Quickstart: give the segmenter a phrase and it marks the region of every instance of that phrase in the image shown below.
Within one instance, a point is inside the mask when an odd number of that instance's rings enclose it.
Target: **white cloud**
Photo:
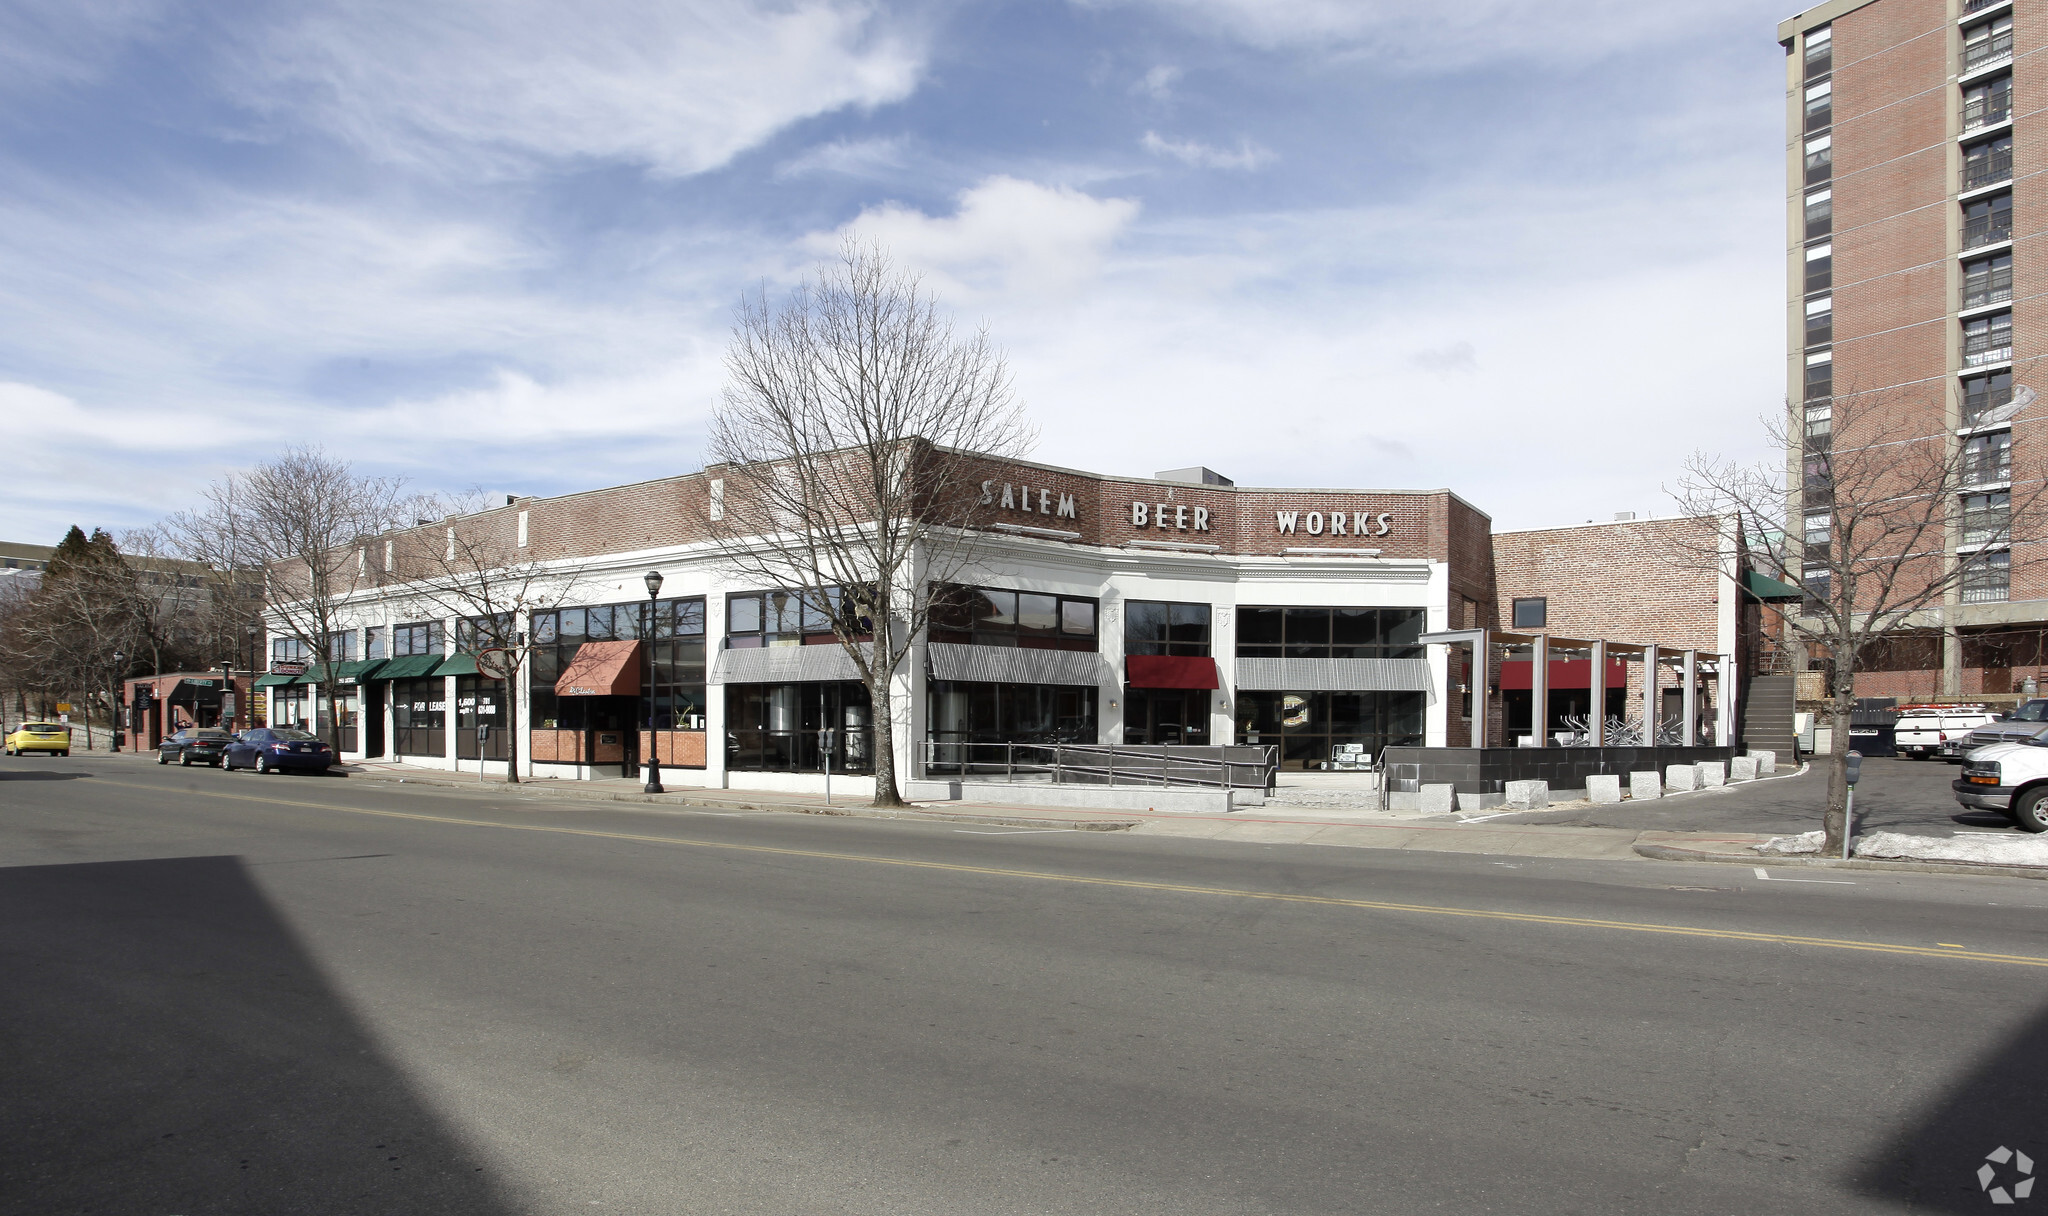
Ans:
[[[1034,296],[1072,292],[1095,276],[1112,245],[1139,214],[1139,203],[1129,199],[1101,199],[1068,187],[1050,186],[997,175],[962,193],[953,216],[934,217],[894,202],[869,209],[840,231],[882,243],[900,261],[936,275],[941,292],[957,303],[1015,293]],[[821,253],[837,247],[838,233],[812,236],[810,246]]]
[[[1073,0],[1082,7],[1149,7],[1200,31],[1261,48],[1366,53],[1379,62],[1430,72],[1499,58],[1531,56],[1579,61],[1720,20],[1712,5],[1643,4],[1633,0],[1570,0],[1566,3],[1530,4],[1523,0],[1475,0],[1454,6],[1426,0]]]
[[[1182,69],[1175,66],[1162,64],[1153,67],[1131,86],[1131,93],[1148,96],[1157,101],[1171,100],[1173,94],[1173,88],[1182,75]]]
[[[861,178],[877,178],[894,176],[909,165],[909,141],[902,136],[854,140],[838,140],[814,146],[777,167],[774,176],[780,180],[816,174],[830,174]]]
[[[1195,141],[1174,141],[1164,138],[1152,131],[1147,131],[1141,141],[1143,148],[1150,153],[1171,158],[1193,167],[1238,170],[1252,170],[1270,162],[1275,158],[1271,152],[1243,139],[1235,151],[1220,149]]]
[[[684,176],[716,168],[794,121],[850,106],[873,107],[909,96],[923,71],[925,49],[920,31],[855,0],[802,0],[789,4],[720,0],[599,0],[568,6],[543,0],[355,0],[315,9],[251,35],[236,66],[243,100],[268,109],[300,110],[377,157],[418,167],[442,166],[465,172],[519,172],[537,161],[614,160],[644,165],[660,176]]]

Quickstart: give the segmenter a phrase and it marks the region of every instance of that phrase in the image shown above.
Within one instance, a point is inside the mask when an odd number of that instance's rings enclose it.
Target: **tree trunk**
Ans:
[[[893,672],[883,672],[878,664],[873,669],[876,676],[870,685],[875,793],[872,804],[877,807],[901,807],[905,805],[898,786],[893,748],[893,707],[892,692]]]
[[[520,778],[517,770],[518,760],[518,713],[516,689],[520,672],[524,664],[514,668],[509,679],[504,681],[505,695],[508,767],[508,783],[520,783]]]
[[[1850,723],[1854,697],[1853,675],[1838,672],[1835,693],[1830,706],[1831,745],[1828,760],[1828,799],[1822,827],[1824,838],[1822,848],[1822,856],[1839,857],[1842,849],[1848,803],[1847,756],[1850,749]]]

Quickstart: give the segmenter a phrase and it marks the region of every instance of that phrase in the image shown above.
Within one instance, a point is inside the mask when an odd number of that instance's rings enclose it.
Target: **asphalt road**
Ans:
[[[1865,873],[1813,883],[1730,865],[1522,860],[761,814],[646,811],[330,779],[227,774],[78,756],[0,760],[0,1207],[5,1213],[931,1213],[1802,1213],[1988,1210],[1975,1171],[2002,1144],[2048,1165],[2048,882]],[[2020,1180],[2009,1156],[1993,1184]]]
[[[1826,803],[1825,764],[1815,764],[1805,773],[1646,802],[1626,802],[1500,817],[1497,822],[1668,830],[1699,830],[1788,834],[1816,830]],[[2000,813],[1966,810],[1955,801],[1951,786],[1960,766],[1938,761],[1871,758],[1864,761],[1855,796],[1858,831],[1886,830],[1943,838],[1961,833],[2021,834],[2013,821]]]

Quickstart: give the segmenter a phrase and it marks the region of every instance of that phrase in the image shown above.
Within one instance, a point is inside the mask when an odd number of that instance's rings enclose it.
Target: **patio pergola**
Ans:
[[[1716,687],[1719,710],[1714,716],[1714,747],[1732,746],[1733,707],[1729,694],[1735,685],[1735,656],[1715,652],[1607,639],[1576,639],[1548,633],[1481,628],[1425,633],[1419,640],[1432,646],[1472,646],[1472,678],[1481,694],[1475,697],[1472,747],[1503,746],[1488,740],[1490,713],[1489,678],[1495,647],[1526,647],[1530,650],[1533,747],[1552,747],[1549,717],[1550,663],[1553,656],[1584,654],[1589,658],[1591,705],[1588,721],[1589,747],[1606,747],[1605,681],[1610,660],[1640,662],[1644,674],[1642,697],[1644,745],[1655,745],[1660,724],[1660,670],[1669,665],[1677,679],[1674,687],[1682,688],[1681,745],[1692,746],[1698,742],[1697,703],[1703,680],[1711,679]]]

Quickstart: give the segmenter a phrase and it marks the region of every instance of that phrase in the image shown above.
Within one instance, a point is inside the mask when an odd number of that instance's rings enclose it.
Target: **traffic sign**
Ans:
[[[510,679],[513,665],[512,656],[504,649],[494,648],[484,650],[477,655],[475,660],[478,672],[488,678],[502,681]]]

